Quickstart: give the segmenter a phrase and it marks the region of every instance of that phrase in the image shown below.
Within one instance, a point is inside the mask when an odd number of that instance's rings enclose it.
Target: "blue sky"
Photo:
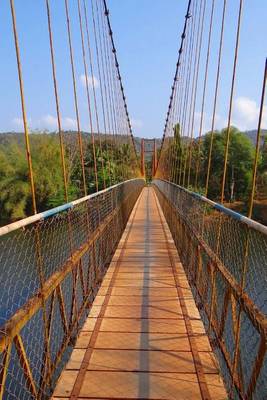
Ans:
[[[135,135],[147,137],[161,137],[168,103],[187,2],[186,0],[108,0],[110,15],[130,114]],[[55,129],[55,111],[47,34],[47,25],[44,0],[15,0],[22,61],[28,119],[31,129]],[[241,41],[233,115],[233,122],[242,129],[251,129],[257,127],[257,121],[264,62],[267,55],[266,34],[267,7],[266,0],[245,0],[241,34]],[[0,104],[0,131],[13,130],[21,130],[21,115],[16,66],[9,5],[9,0],[1,0],[0,27],[0,85],[1,89]],[[50,0],[54,25],[55,46],[59,80],[61,111],[65,128],[75,128],[75,115],[73,103],[65,25],[63,0]],[[239,0],[228,0],[227,17],[223,62],[222,82],[220,86],[217,116],[217,127],[222,128],[226,122],[235,30],[235,24]],[[73,24],[73,37],[80,109],[83,129],[88,130],[88,121],[84,87],[82,78],[83,72],[79,33],[76,25],[77,13],[76,0],[70,0],[70,7]],[[219,20],[222,7],[222,0],[216,0],[215,24],[210,69],[210,79],[208,85],[204,129],[209,130],[214,86],[215,63],[219,31]],[[200,113],[200,95],[195,109]],[[265,112],[264,125],[267,128],[267,116]],[[205,23],[207,36],[208,18]],[[198,122],[196,117],[196,133]]]

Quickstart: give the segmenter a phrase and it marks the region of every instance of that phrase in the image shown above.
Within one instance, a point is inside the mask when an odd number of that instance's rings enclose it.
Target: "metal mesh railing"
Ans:
[[[45,399],[51,396],[56,381],[70,354],[78,333],[88,313],[114,251],[126,224],[130,213],[144,184],[142,179],[134,179],[117,185],[96,194],[69,204],[62,212],[50,211],[43,214],[45,218],[30,224],[20,222],[21,228],[13,230],[7,229],[8,233],[0,235],[0,301],[1,305],[0,318],[0,399],[29,399],[36,398]]]
[[[204,324],[214,350],[217,354],[224,379],[230,398],[235,399],[253,399],[262,400],[267,398],[267,257],[267,228],[197,194],[193,193],[174,184],[163,180],[154,180],[153,184],[174,238]]]

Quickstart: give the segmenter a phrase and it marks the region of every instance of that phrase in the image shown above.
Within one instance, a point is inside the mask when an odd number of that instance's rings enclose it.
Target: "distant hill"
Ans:
[[[146,151],[151,151],[153,150],[154,142],[153,143],[154,138],[146,138],[145,144],[146,148]],[[141,144],[142,138],[138,137],[134,137],[135,144],[137,152],[140,152],[141,150]],[[156,138],[156,146],[158,150],[161,146],[162,139],[160,138]]]
[[[256,145],[257,133],[257,129],[253,129],[255,130],[244,131],[240,131],[244,134],[249,138],[254,146]],[[261,132],[261,146],[263,145],[265,137],[266,139],[267,137],[267,129],[262,129]],[[209,134],[209,132],[204,135],[203,136],[203,137],[208,134]],[[197,141],[198,141],[198,138],[194,139]]]
[[[14,141],[20,144],[24,144],[24,134],[21,132],[0,132],[0,144],[5,145],[6,143],[10,143],[10,141]],[[68,142],[76,142],[76,137],[77,131],[64,131],[64,139]],[[256,129],[252,130],[246,131],[243,133],[246,134],[251,141],[254,145],[256,144],[257,130]],[[140,153],[141,149],[141,142],[142,138],[138,137],[134,137],[134,140],[137,152]],[[153,138],[146,140],[146,151],[148,152],[153,149]],[[162,138],[156,138],[156,143],[157,149],[160,149],[162,141]],[[262,129],[262,140],[261,145],[262,145],[265,137],[267,137],[267,129]],[[56,135],[56,132],[49,132],[43,131],[45,132],[35,132],[33,133]],[[86,138],[86,137],[90,136],[90,133],[86,132],[82,132],[82,136]],[[190,139],[187,137],[182,137],[183,141],[186,142]],[[96,132],[95,134],[96,140],[98,135]],[[110,136],[111,140],[113,137],[111,134]],[[100,134],[101,136],[104,134]],[[109,135],[106,136],[109,137]]]
[[[0,132],[0,145],[4,145],[13,142],[17,143],[20,145],[24,145],[24,132]],[[62,131],[64,138],[64,143],[71,145],[77,145],[77,131],[68,131]],[[48,135],[57,137],[59,133],[47,131],[33,131],[35,132],[30,132],[30,136],[34,136],[34,140],[37,140],[38,135]],[[115,136],[112,134],[105,134],[101,133],[99,134],[95,132],[94,134],[96,142],[100,138],[103,140],[104,137],[113,141]],[[83,131],[81,131],[82,138],[86,141],[86,140],[90,140],[91,133]],[[124,136],[120,136],[121,143],[128,143],[128,136]]]
[[[256,144],[257,130],[255,129],[256,130],[252,130],[244,132],[250,139],[255,146]],[[267,137],[267,129],[263,129],[261,132],[262,137],[261,144],[262,145],[264,141],[265,137]]]

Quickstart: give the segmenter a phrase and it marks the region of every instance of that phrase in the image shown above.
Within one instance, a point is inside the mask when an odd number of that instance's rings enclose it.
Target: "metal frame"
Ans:
[[[16,351],[25,379],[25,393],[30,392],[35,399],[49,398],[52,393],[55,379],[59,372],[60,365],[64,359],[67,347],[72,345],[76,339],[83,320],[88,313],[114,251],[126,224],[130,213],[144,184],[144,180],[136,179],[119,184],[99,193],[72,203],[67,207],[69,209],[79,203],[90,200],[94,197],[99,198],[104,192],[111,191],[122,193],[114,206],[113,211],[107,215],[80,247],[73,252],[63,265],[54,272],[43,284],[40,288],[0,329],[0,356],[2,353],[2,361],[0,365],[0,400],[4,399],[5,388],[11,360],[11,355]],[[43,335],[45,339],[43,348],[41,378],[38,383],[33,376],[33,364],[31,367],[30,353],[31,349],[23,339],[21,333],[26,326],[39,311],[47,308],[48,306],[47,318],[45,322]],[[89,258],[93,254],[95,246],[98,246],[103,255],[101,260],[86,267],[98,270],[93,280],[89,282],[84,275],[83,258],[86,254]],[[52,333],[58,330],[61,324],[64,333],[62,341],[57,348],[55,356],[52,361],[51,347]],[[62,290],[62,284],[69,278],[72,283],[68,295],[71,295],[71,312],[67,315],[65,303],[67,299]],[[105,244],[105,248],[99,247],[106,233],[112,233],[113,238]],[[57,303],[61,317],[55,320],[54,311]],[[82,301],[78,305],[78,288],[80,284],[82,295]],[[32,223],[32,217],[22,221],[21,225],[25,226]],[[44,213],[34,217],[40,220],[44,217]],[[55,209],[47,214],[51,215],[55,214]],[[101,212],[101,201],[97,203]]]
[[[193,225],[189,225],[185,218],[179,212],[179,207],[172,201],[178,201],[178,195],[180,191],[185,191],[188,196],[192,196],[213,207],[231,218],[235,218],[244,224],[244,228],[255,229],[263,234],[267,228],[255,222],[230,211],[225,212],[225,208],[201,196],[191,192],[172,183],[164,181],[164,192],[159,180],[154,181],[154,187],[178,249],[197,304],[205,324],[206,329],[215,352],[219,353],[219,360],[222,372],[224,375],[230,398],[250,399],[254,399],[257,382],[260,373],[266,371],[267,318],[263,311],[259,309],[246,292],[242,290],[242,286],[223,263],[218,256],[209,246]],[[245,327],[238,319],[238,314],[242,315],[253,327],[259,338],[259,347],[253,349],[253,365],[249,376],[245,375],[243,370],[246,366],[242,364],[242,354],[244,350],[237,339],[237,333],[239,329],[246,335]],[[218,285],[223,281],[224,289],[223,298],[219,298]],[[168,189],[174,191],[172,198],[168,196]],[[222,306],[220,314],[218,301],[219,299]],[[230,343],[230,337],[234,337],[234,344]],[[231,382],[226,382],[229,375]]]

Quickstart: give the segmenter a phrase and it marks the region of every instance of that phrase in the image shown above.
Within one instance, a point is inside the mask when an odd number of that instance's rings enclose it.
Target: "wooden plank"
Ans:
[[[101,324],[100,331],[117,332],[137,332],[166,333],[179,333],[186,334],[185,324],[183,319],[170,319],[172,320],[164,319],[148,319],[144,324],[144,320],[140,319],[132,318],[125,319],[121,318],[120,319],[112,318],[104,318]]]
[[[166,307],[156,306],[148,306],[142,304],[138,306],[131,305],[131,306],[127,305],[119,306],[108,306],[105,312],[105,317],[126,318],[162,318],[173,319],[182,318],[182,312],[179,304],[176,304],[176,307],[167,309]]]
[[[96,341],[95,348],[114,349],[126,349],[155,350],[186,351],[190,351],[190,347],[188,338],[184,334],[172,333],[174,334],[164,333],[121,333],[99,332],[98,336]]]
[[[179,302],[177,301],[177,297],[170,297],[166,298],[157,296],[154,297],[150,296],[111,296],[109,303],[109,307],[112,306],[144,306],[159,307],[165,310],[179,310],[180,308]]]
[[[55,399],[68,398],[73,400],[85,398],[134,399],[203,399],[203,386],[207,387],[205,399],[223,399],[227,398],[223,384],[219,377],[217,363],[213,354],[176,249],[164,217],[156,202],[151,188],[145,188],[132,214],[89,315],[78,338],[70,360],[60,379],[54,395]],[[178,293],[183,297],[183,305],[182,309]],[[202,381],[198,380],[200,369]],[[195,346],[192,352],[192,342]],[[190,330],[187,329],[190,321]]]
[[[167,351],[155,351],[129,350],[121,351],[117,349],[115,350],[103,350],[95,349],[92,354],[91,360],[88,366],[88,370],[122,371],[155,372],[174,372],[195,373],[195,368],[191,352]]]
[[[163,297],[161,296],[171,297],[175,296],[176,292],[176,288],[172,287],[164,288],[153,288],[149,287],[149,288],[145,293],[143,287],[113,287],[112,291],[112,295],[122,296],[124,295],[129,296],[127,295],[138,296],[142,295],[147,296],[156,296]]]
[[[197,379],[196,374],[172,373],[155,373],[129,372],[116,372],[94,371],[87,371],[80,394],[80,398],[89,396],[104,397],[110,399],[114,398],[119,399],[149,399],[166,400],[189,399],[200,400],[201,396]]]

